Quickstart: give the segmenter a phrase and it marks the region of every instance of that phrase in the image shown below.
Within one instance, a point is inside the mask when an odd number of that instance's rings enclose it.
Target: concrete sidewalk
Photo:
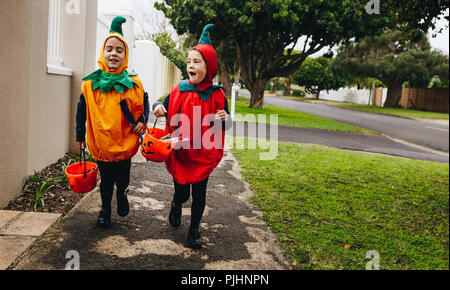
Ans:
[[[73,210],[65,217],[60,219],[36,241],[32,245],[24,254],[11,265],[8,269],[65,269],[74,252],[79,254],[80,269],[87,270],[120,269],[187,270],[266,270],[291,269],[273,234],[262,219],[262,213],[256,207],[249,204],[248,199],[252,194],[247,185],[241,179],[239,166],[230,151],[226,151],[223,160],[210,177],[208,186],[206,207],[200,228],[204,247],[200,250],[189,249],[185,243],[190,220],[190,199],[183,207],[182,225],[178,228],[172,228],[167,220],[173,193],[173,182],[163,163],[146,162],[138,152],[132,163],[130,191],[128,195],[131,209],[130,214],[124,218],[120,218],[114,210],[112,217],[112,226],[108,229],[98,229],[95,224],[100,206],[100,195],[97,188],[85,196]],[[113,210],[117,207],[113,198]]]
[[[11,211],[0,210],[0,270],[6,269],[12,263],[37,239],[62,215],[58,214]]]

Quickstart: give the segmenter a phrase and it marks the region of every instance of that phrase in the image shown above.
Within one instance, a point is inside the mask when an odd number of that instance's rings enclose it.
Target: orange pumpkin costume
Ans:
[[[111,201],[115,184],[116,185],[117,209],[119,216],[126,216],[129,212],[129,205],[126,194],[130,179],[131,159],[137,152],[139,148],[139,137],[132,132],[133,127],[129,122],[129,118],[145,124],[147,119],[143,114],[145,105],[149,103],[146,99],[142,83],[136,75],[128,72],[129,47],[123,35],[121,25],[126,22],[125,18],[119,16],[113,20],[110,32],[103,42],[98,63],[100,69],[85,77],[81,88],[82,92],[77,110],[77,141],[82,142],[86,139],[89,150],[93,157],[97,161],[101,177],[100,190],[102,202],[102,209],[97,220],[97,226],[106,227],[110,226],[111,210]],[[125,56],[123,65],[112,73],[104,60],[104,53],[106,42],[113,37],[119,39],[125,46]],[[121,101],[125,101],[130,115],[128,119],[122,110]]]
[[[121,110],[120,102],[125,99],[132,115],[135,120],[139,119],[144,113],[144,92],[142,83],[136,75],[130,74],[126,71],[128,67],[129,49],[125,39],[121,34],[114,32],[108,35],[103,43],[98,63],[100,69],[84,79],[81,90],[85,99],[86,107],[86,139],[88,148],[94,159],[101,161],[110,162],[125,160],[132,158],[139,149],[139,137],[131,132],[133,128],[128,122]],[[109,72],[109,68],[104,61],[104,50],[106,42],[110,37],[116,37],[124,43],[126,48],[126,56],[123,64],[119,69],[114,72]],[[114,81],[115,77],[118,82],[108,84],[109,78]]]

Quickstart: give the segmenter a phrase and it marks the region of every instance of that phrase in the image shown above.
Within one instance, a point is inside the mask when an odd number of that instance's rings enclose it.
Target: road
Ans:
[[[449,163],[449,158],[448,154],[434,150],[425,149],[421,146],[412,146],[410,143],[398,142],[384,136],[367,134],[357,134],[345,132],[334,132],[325,130],[295,127],[275,126],[260,126],[256,127],[246,123],[238,122],[234,122],[232,130],[227,131],[227,134],[242,137],[265,138],[269,140],[275,140],[283,142],[291,142],[305,144],[317,144],[335,148],[376,153],[434,162]]]
[[[428,122],[411,119],[389,116],[366,112],[350,110],[321,104],[315,104],[265,96],[264,101],[265,104],[299,111],[310,114],[369,129],[382,133],[392,138],[406,141],[415,144],[448,153],[449,151],[449,126]],[[241,90],[239,94],[245,97],[250,97],[250,92]]]

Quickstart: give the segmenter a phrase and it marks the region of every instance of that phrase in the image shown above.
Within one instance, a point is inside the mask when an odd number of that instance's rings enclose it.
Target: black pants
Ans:
[[[111,203],[115,184],[117,188],[116,196],[123,195],[125,192],[130,182],[131,159],[122,161],[116,162],[109,162],[97,161],[98,166],[101,178],[100,189],[102,204],[102,209],[108,212],[111,212]]]
[[[191,221],[190,228],[198,228],[205,208],[206,198],[206,190],[209,177],[196,184],[192,184],[192,197],[193,199],[191,207]],[[177,207],[181,207],[183,203],[187,202],[190,196],[190,191],[191,185],[180,185],[174,180],[175,193],[173,201]]]

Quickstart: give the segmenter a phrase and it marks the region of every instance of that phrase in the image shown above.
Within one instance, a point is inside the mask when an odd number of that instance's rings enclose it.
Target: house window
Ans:
[[[72,75],[72,70],[63,67],[63,59],[61,55],[61,5],[62,7],[61,0],[49,0],[49,10],[48,33],[47,60],[47,71],[49,74]]]

